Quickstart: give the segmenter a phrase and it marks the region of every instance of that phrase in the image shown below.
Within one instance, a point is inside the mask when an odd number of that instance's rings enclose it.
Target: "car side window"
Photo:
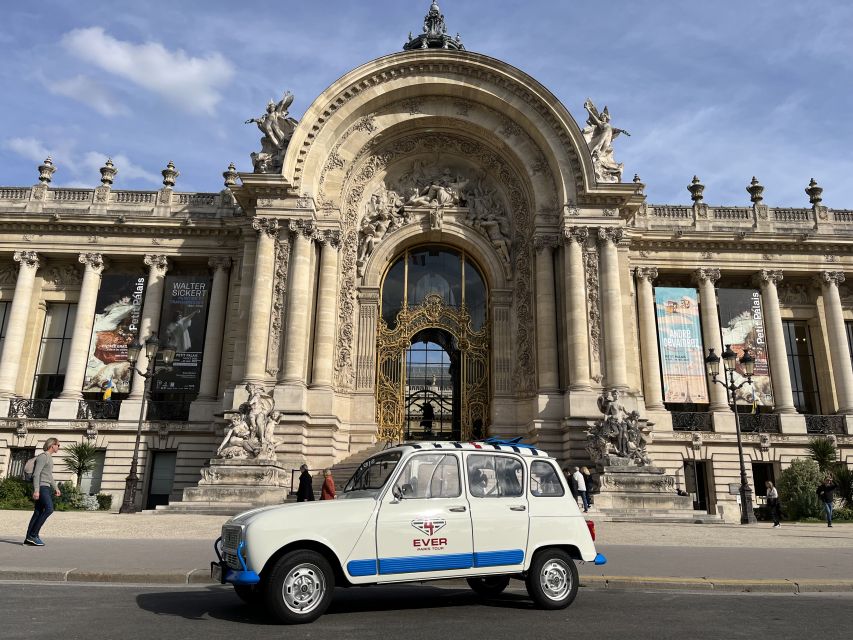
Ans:
[[[531,472],[530,489],[531,495],[541,497],[560,497],[564,495],[564,490],[556,470],[552,464],[548,462],[538,460],[531,463]]]
[[[483,454],[476,454],[468,456],[466,464],[470,494],[474,497],[517,497],[523,495],[524,474],[523,463],[514,457]]]
[[[461,496],[461,482],[458,461],[456,455],[444,454],[423,454],[414,456],[409,459],[396,481],[395,486],[405,499],[453,498]]]

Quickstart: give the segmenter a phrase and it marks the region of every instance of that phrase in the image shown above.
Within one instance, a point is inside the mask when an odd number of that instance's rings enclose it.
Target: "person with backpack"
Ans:
[[[24,545],[35,546],[44,546],[45,544],[40,537],[40,531],[46,520],[54,512],[52,493],[58,498],[61,494],[57,484],[53,477],[53,464],[52,457],[60,448],[59,439],[52,437],[47,439],[43,447],[44,452],[27,462],[25,466],[25,475],[29,475],[28,468],[32,462],[32,474],[33,492],[32,497],[35,502],[34,511],[27,530]]]

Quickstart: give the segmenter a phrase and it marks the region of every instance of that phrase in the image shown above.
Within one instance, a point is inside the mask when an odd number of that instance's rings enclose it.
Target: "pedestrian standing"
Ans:
[[[781,508],[777,489],[775,487],[773,482],[768,480],[765,484],[766,486],[766,495],[767,505],[773,520],[773,527],[778,528],[782,525],[780,524],[781,514]]]
[[[324,476],[324,480],[321,491],[321,500],[334,500],[336,496],[335,484],[330,469],[325,469],[323,472]]]
[[[832,521],[835,493],[839,487],[835,484],[831,475],[827,475],[822,484],[818,486],[816,492],[819,498],[823,503],[828,527],[832,527]]]
[[[581,468],[581,473],[584,477],[586,488],[587,499],[588,505],[594,504],[593,492],[597,489],[596,484],[590,471],[586,466]]]
[[[59,439],[52,437],[47,439],[43,447],[44,452],[36,457],[33,472],[33,490],[32,497],[35,503],[34,510],[27,531],[24,544],[31,546],[44,546],[45,544],[40,537],[40,531],[45,522],[54,510],[52,494],[59,498],[61,493],[56,482],[53,477],[53,464],[52,457],[60,448]]]
[[[589,509],[589,505],[587,493],[587,489],[584,477],[579,467],[575,466],[572,476],[577,484],[578,493],[581,498],[583,506],[583,512],[587,513]]]
[[[309,473],[307,465],[303,464],[300,468],[301,471],[297,493],[297,502],[314,501],[314,495],[312,481],[312,477]]]
[[[564,474],[568,481],[570,492],[572,496],[577,504],[578,492],[577,483],[573,476],[572,471],[568,467],[564,469]]]

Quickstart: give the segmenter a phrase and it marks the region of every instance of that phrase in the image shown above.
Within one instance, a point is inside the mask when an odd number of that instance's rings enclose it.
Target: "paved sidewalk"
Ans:
[[[602,588],[704,589],[770,592],[853,591],[853,525],[838,524],[831,529],[818,524],[786,524],[776,531],[766,524],[751,525],[638,524],[604,522],[597,525],[597,546],[608,558],[608,565],[581,564],[579,568],[584,585]],[[56,512],[42,531],[48,546],[41,548],[20,545],[30,512],[0,511],[0,580],[44,580],[68,582],[105,582],[179,584],[207,582],[213,543],[225,518],[214,516],[174,515],[123,515],[107,513]]]

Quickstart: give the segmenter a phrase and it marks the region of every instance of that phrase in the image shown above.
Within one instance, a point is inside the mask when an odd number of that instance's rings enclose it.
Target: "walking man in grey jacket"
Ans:
[[[57,482],[53,479],[53,464],[52,457],[60,448],[59,439],[52,437],[47,439],[43,447],[45,452],[36,457],[33,474],[33,492],[32,496],[35,503],[34,511],[29,524],[24,544],[32,546],[45,546],[39,536],[41,528],[47,519],[54,512],[52,493],[57,497],[61,495]]]

